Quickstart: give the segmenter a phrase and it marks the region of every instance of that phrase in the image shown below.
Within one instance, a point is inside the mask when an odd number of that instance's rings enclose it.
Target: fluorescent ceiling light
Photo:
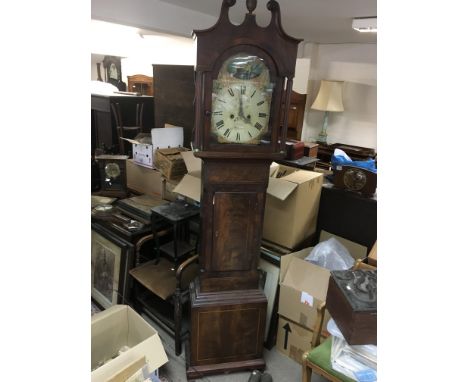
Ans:
[[[359,18],[354,18],[352,24],[352,28],[360,32],[366,33],[377,33],[377,17],[363,17]]]

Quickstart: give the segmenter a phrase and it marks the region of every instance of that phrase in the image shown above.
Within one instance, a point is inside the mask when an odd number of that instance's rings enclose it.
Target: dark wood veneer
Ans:
[[[260,359],[262,355],[263,341],[263,327],[265,326],[266,308],[267,301],[261,289],[254,289],[208,293],[201,292],[199,282],[197,281],[191,285],[192,309],[191,332],[196,334],[196,338],[192,336],[190,357],[193,365],[208,365],[253,359]]]
[[[200,253],[200,276],[191,286],[191,334],[190,351],[187,355],[187,377],[191,379],[210,374],[248,369],[262,369],[266,366],[262,356],[267,301],[263,291],[259,289],[257,268],[260,251],[265,203],[271,161],[283,158],[285,154],[286,129],[279,128],[287,125],[287,112],[281,117],[281,105],[284,100],[285,109],[289,106],[299,40],[286,35],[281,26],[279,6],[276,0],[270,0],[267,5],[272,15],[270,24],[265,28],[257,26],[253,12],[257,1],[247,0],[248,12],[242,25],[232,25],[229,20],[229,8],[235,4],[236,0],[223,0],[219,20],[212,28],[194,32],[197,42],[197,59],[195,85],[195,114],[194,155],[202,159],[201,228]],[[273,84],[268,120],[265,124],[265,131],[260,141],[241,143],[222,143],[222,139],[213,140],[211,131],[213,82],[228,59],[241,53],[258,58],[268,70],[270,80]],[[252,68],[243,67],[244,72],[251,73]],[[241,105],[237,117],[243,118]],[[251,80],[238,77],[236,82]]]
[[[339,327],[348,344],[353,345],[361,345],[372,344],[377,345],[377,310],[371,311],[357,311],[353,309],[350,303],[345,297],[332,275],[330,279],[327,293],[326,304],[328,310]]]

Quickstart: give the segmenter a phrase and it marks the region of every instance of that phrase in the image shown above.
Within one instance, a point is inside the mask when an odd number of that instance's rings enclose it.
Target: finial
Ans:
[[[280,10],[279,9],[279,5],[276,0],[270,0],[267,4],[267,9],[271,11],[271,12]]]
[[[246,1],[247,9],[248,9],[250,14],[256,9],[257,5],[257,0],[248,0]]]

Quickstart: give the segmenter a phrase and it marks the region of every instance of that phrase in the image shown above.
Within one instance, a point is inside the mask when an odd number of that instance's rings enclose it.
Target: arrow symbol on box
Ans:
[[[292,332],[291,328],[290,327],[289,323],[286,323],[283,327],[284,330],[285,328],[285,334],[284,345],[284,349],[287,349],[288,341],[288,337],[290,332]]]

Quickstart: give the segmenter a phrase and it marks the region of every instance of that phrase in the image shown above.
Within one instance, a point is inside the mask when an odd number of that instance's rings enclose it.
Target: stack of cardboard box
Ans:
[[[326,299],[330,274],[329,270],[304,260],[314,248],[310,247],[281,257],[280,272],[280,289],[278,313],[279,317],[276,348],[281,352],[299,363],[303,353],[311,348],[311,342],[317,314],[317,307]],[[364,258],[367,252],[367,248],[324,231],[321,231],[320,241],[324,241],[333,236],[346,247],[355,260]],[[326,311],[323,327],[325,329],[330,316]],[[327,335],[326,331],[321,334]]]
[[[132,143],[133,151],[133,158],[127,160],[127,185],[129,189],[139,193],[157,196],[167,200],[173,201],[177,197],[172,192],[173,188],[187,171],[181,153],[189,150],[181,146],[183,141],[183,128],[171,126],[167,125],[164,129],[151,129],[151,135],[147,134],[141,134],[135,140],[126,139]],[[147,142],[149,138],[151,143]]]

